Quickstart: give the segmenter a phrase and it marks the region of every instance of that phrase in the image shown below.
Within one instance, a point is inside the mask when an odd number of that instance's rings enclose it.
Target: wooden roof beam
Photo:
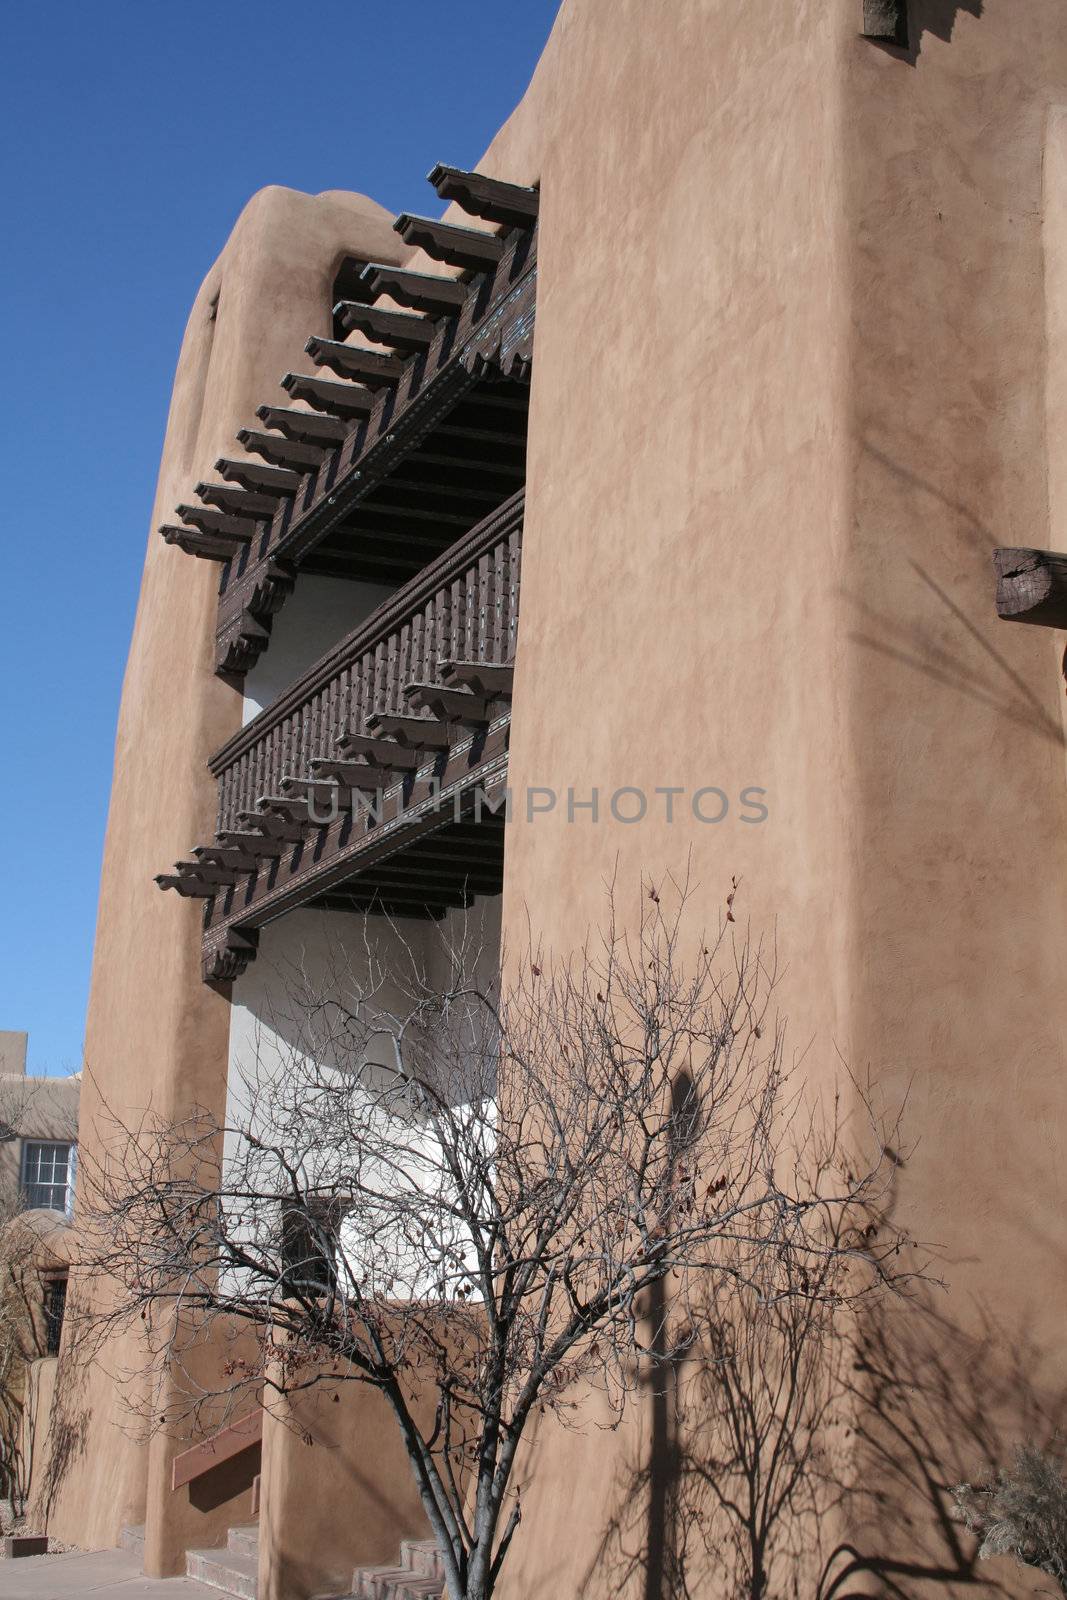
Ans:
[[[255,871],[258,866],[258,859],[251,853],[233,846],[226,846],[216,845],[194,847],[191,853],[198,863],[226,867],[239,872]]]
[[[388,787],[396,781],[396,774],[382,767],[367,763],[330,758],[316,758],[309,763],[314,780],[325,780],[338,783],[347,788],[367,792]]]
[[[344,422],[339,418],[301,410],[263,405],[257,409],[256,416],[269,428],[278,431],[290,440],[325,448],[332,448],[343,441],[348,430]]]
[[[493,699],[512,699],[514,668],[511,664],[453,660],[438,663],[438,670],[442,681],[447,687],[463,689],[486,700]]]
[[[434,317],[457,316],[462,309],[469,293],[469,285],[458,280],[410,271],[397,267],[372,262],[365,267],[360,277],[366,281],[369,293],[375,298],[387,296],[401,305]]]
[[[193,860],[175,862],[176,872],[180,875],[190,876],[204,883],[217,887],[231,887],[236,885],[237,875],[233,870],[217,864],[211,864]]]
[[[442,723],[456,723],[471,727],[479,727],[489,720],[486,697],[464,690],[447,688],[441,684],[427,683],[412,683],[405,686],[402,692],[405,698],[414,709],[428,712]]]
[[[521,186],[442,164],[436,164],[427,177],[441,199],[454,202],[469,214],[489,222],[510,227],[532,227],[538,218],[539,192],[536,188]]]
[[[447,481],[439,477],[418,477],[390,475],[381,487],[389,491],[416,493],[421,496],[429,495],[471,503],[483,502],[490,506],[498,506],[500,499],[500,490],[484,486],[479,487],[470,481]],[[379,496],[373,502],[377,506],[383,504]]]
[[[276,493],[280,496],[294,494],[300,485],[300,475],[292,470],[241,459],[220,458],[215,464],[215,468],[226,481],[237,483],[250,490],[261,491],[266,494]]]
[[[316,365],[326,367],[342,376],[356,379],[371,389],[396,386],[404,369],[404,362],[397,357],[313,335],[307,342],[305,349]]]
[[[394,228],[409,246],[421,249],[432,258],[468,271],[479,272],[492,270],[502,258],[505,246],[501,237],[485,231],[465,228],[432,219],[405,213],[397,217]]]
[[[262,796],[257,802],[257,811],[251,815],[259,818],[259,825],[270,825],[270,831],[277,831],[276,825],[279,819],[288,824],[299,826],[306,824],[308,820],[308,809],[305,801],[300,797],[286,793]],[[282,785],[284,790],[286,780],[283,776]]]
[[[274,836],[243,828],[234,830],[224,830],[216,836],[223,846],[240,850],[242,853],[256,857],[278,858],[285,852],[288,842]]]
[[[231,560],[240,550],[240,542],[235,539],[201,532],[189,527],[170,524],[164,524],[158,529],[165,543],[181,549],[184,553],[207,559],[223,562]]]
[[[193,898],[210,899],[215,897],[218,891],[218,886],[200,877],[185,873],[157,874],[154,880],[161,890],[173,889],[184,898]]]
[[[414,772],[421,763],[417,750],[407,748],[385,738],[376,738],[369,735],[345,732],[337,737],[335,747],[342,756],[361,757],[389,772]]]
[[[334,315],[348,332],[358,331],[370,338],[405,354],[427,350],[431,344],[436,331],[433,322],[424,316],[406,311],[392,311],[351,301],[341,301],[334,309]]]
[[[296,400],[300,400],[320,411],[342,418],[365,418],[371,414],[376,396],[369,388],[353,383],[337,382],[319,377],[289,372],[281,379],[281,386]]]
[[[260,455],[268,462],[294,471],[306,473],[316,469],[321,465],[325,453],[323,449],[303,443],[298,443],[256,430],[242,429],[237,436],[238,442],[251,453]]]
[[[256,534],[256,521],[200,506],[182,504],[176,508],[178,516],[187,524],[206,534],[220,536],[239,543],[248,543]]]
[[[234,515],[255,518],[273,517],[279,501],[279,495],[245,490],[237,485],[202,482],[196,485],[195,492],[203,503]]]
[[[366,727],[373,736],[391,738],[410,749],[436,751],[447,750],[450,741],[447,728],[430,718],[398,715],[389,713],[374,713],[367,718]]]
[[[998,616],[1004,620],[1062,629],[1067,627],[1067,555],[1044,550],[1014,547],[997,549],[994,553],[994,564],[997,578],[996,605]]]

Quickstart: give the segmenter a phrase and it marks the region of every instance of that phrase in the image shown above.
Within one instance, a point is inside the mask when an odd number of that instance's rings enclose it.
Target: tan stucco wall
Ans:
[[[200,904],[157,891],[151,878],[212,831],[216,800],[206,758],[240,726],[241,696],[213,676],[212,654],[218,573],[214,563],[196,561],[163,544],[155,531],[223,452],[233,453],[235,429],[254,422],[255,407],[271,397],[285,368],[298,364],[308,334],[329,331],[330,289],[339,260],[346,252],[395,261],[398,244],[388,213],[361,196],[309,196],[271,187],[250,200],[194,303],[178,365],[118,726],[114,777],[104,859],[87,1029],[80,1140],[84,1172],[98,1151],[110,1117],[135,1121],[147,1106],[172,1117],[197,1104],[223,1110],[229,1007],[200,981]],[[186,1544],[196,1543],[196,1511],[175,1515],[169,1484],[171,1456],[183,1445],[159,1436],[148,1450],[128,1436],[127,1385],[114,1376],[134,1353],[115,1348],[112,1361],[94,1366],[79,1397],[76,1454],[52,1513],[51,1532],[85,1546],[113,1545],[123,1524],[147,1521],[146,1569],[157,1574],[177,1570]]]
[[[355,1566],[396,1564],[402,1538],[429,1538],[429,1530],[395,1420],[384,1397],[359,1382],[313,1388],[291,1401],[273,1399],[264,1420],[259,1582],[259,1600],[308,1600],[309,1595],[347,1594]],[[436,1391],[413,1407],[421,1427],[431,1430]]]
[[[26,1077],[17,1073],[0,1072],[0,1128],[9,1129],[14,1136],[0,1141],[0,1215],[6,1216],[21,1203],[19,1193],[24,1143],[45,1141],[74,1142],[77,1135],[80,1075],[61,1078]]]
[[[962,1430],[978,1401],[972,1341],[995,1314],[1000,1329],[984,1357],[993,1441],[1003,1449],[1061,1389],[1064,1292],[1057,1278],[1064,1154],[1064,763],[1057,639],[996,622],[989,554],[994,544],[1048,544],[1042,171],[1048,105],[1067,98],[1067,29],[1053,0],[910,7],[922,49],[911,61],[859,39],[859,0],[736,7],[703,0],[668,16],[635,0],[567,0],[533,91],[491,148],[485,170],[542,182],[539,298],[511,783],[608,794],[618,785],[765,786],[771,815],[764,825],[567,823],[559,811],[508,837],[505,941],[524,938],[526,908],[556,947],[570,948],[599,913],[602,880],[613,873],[636,910],[638,874],[693,866],[713,922],[734,873],[756,930],[777,929],[791,1041],[815,1078],[834,1071],[836,1050],[894,1106],[911,1086],[906,1130],[917,1145],[900,1177],[899,1221],[941,1246],[949,1296],[936,1302],[956,1384],[923,1446],[931,1463],[955,1425],[957,1449],[934,1463],[936,1475],[982,1470],[990,1440]],[[622,1593],[599,1542],[646,1447],[636,1425],[628,1434],[546,1435],[505,1595]],[[898,1481],[857,1449],[857,1468],[889,1497],[877,1524],[859,1530],[867,1554],[944,1568],[947,1542],[915,1461],[905,1528]],[[630,1509],[634,1592],[650,1592],[640,1513]],[[1008,1377],[1024,1344],[1033,1353],[1024,1384]],[[1063,254],[1063,206],[1044,226]],[[1049,419],[1052,463],[1061,474],[1059,432]]]

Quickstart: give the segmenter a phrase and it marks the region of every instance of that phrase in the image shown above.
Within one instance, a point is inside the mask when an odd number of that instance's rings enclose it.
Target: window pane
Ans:
[[[64,1211],[68,1208],[68,1183],[70,1168],[71,1147],[69,1143],[49,1142],[28,1142],[24,1145],[23,1162],[23,1190],[25,1202],[29,1208],[45,1208]]]

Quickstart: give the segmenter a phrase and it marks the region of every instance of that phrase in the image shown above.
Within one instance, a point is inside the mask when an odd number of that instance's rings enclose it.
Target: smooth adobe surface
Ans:
[[[212,654],[218,574],[213,563],[197,561],[164,544],[155,531],[223,452],[232,454],[235,431],[248,425],[285,370],[299,362],[308,333],[329,330],[332,282],[340,261],[348,252],[396,260],[399,245],[385,210],[359,196],[313,197],[272,187],[251,199],[194,303],[178,366],[120,715],[88,1015],[80,1139],[87,1168],[120,1119],[134,1125],[149,1103],[164,1117],[179,1118],[195,1106],[224,1107],[228,1024],[228,1004],[200,982],[200,907],[154,889],[153,876],[211,829],[216,801],[206,759],[241,723],[241,696],[214,676]],[[157,1435],[148,1448],[130,1436],[127,1403],[138,1399],[114,1374],[140,1365],[137,1350],[115,1349],[66,1402],[70,1460],[61,1479],[38,1504],[55,1536],[90,1547],[114,1545],[122,1525],[146,1523],[146,1570],[160,1575],[180,1570],[186,1546],[218,1543],[225,1530],[225,1509],[204,1514],[170,1490],[170,1459],[186,1442]]]
[[[1059,1415],[1064,1293],[1048,1276],[1062,1232],[1065,840],[1060,640],[996,621],[990,558],[993,544],[1063,545],[1062,513],[1049,529],[1047,483],[1062,476],[1062,375],[1046,330],[1064,315],[1042,275],[1062,257],[1063,221],[1041,194],[1047,120],[1067,96],[1067,38],[1060,7],[1042,0],[913,5],[911,56],[861,41],[858,5],[693,4],[666,26],[638,3],[568,0],[531,93],[493,146],[485,170],[542,182],[541,277],[510,785],[550,785],[562,798],[554,814],[513,825],[507,846],[505,940],[516,949],[529,917],[561,952],[603,917],[601,882],[614,874],[633,918],[642,874],[691,871],[713,927],[734,874],[755,933],[774,933],[787,971],[779,999],[812,1081],[868,1070],[887,1109],[909,1096],[896,1217],[937,1246],[949,1294],[910,1307],[911,1338],[890,1327],[894,1392],[907,1407],[906,1450],[870,1433],[849,1446],[861,1483],[886,1497],[878,1517],[823,1529],[828,1557],[839,1534],[856,1538],[861,1570],[917,1565],[933,1583],[967,1582],[936,1484],[978,1471],[1038,1419]],[[654,1518],[679,1473],[651,1406],[627,1433],[543,1431],[505,1596],[652,1594],[684,1553],[690,1584],[723,1582],[710,1553]],[[613,823],[605,802],[617,786],[765,787],[769,820],[702,825],[682,806],[678,822]],[[565,816],[565,791],[601,791],[601,821]],[[988,1434],[975,1434],[977,1371],[987,1389]],[[1060,146],[1046,176],[1062,188]],[[1028,1593],[1005,1563],[996,1579]]]

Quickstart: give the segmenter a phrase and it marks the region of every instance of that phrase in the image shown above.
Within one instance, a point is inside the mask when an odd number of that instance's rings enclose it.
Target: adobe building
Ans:
[[[1017,627],[996,615],[993,551],[1067,550],[1067,20],[1060,0],[697,0],[566,0],[527,94],[471,173],[434,167],[444,218],[390,217],[370,198],[266,189],[251,199],[194,303],[178,367],[120,717],[87,1030],[81,1144],[99,1141],[102,1111],[222,1109],[240,1043],[258,1020],[271,963],[333,949],[366,910],[417,923],[477,905],[519,943],[528,918],[557,952],[575,948],[600,915],[604,881],[692,868],[713,912],[737,876],[753,927],[774,930],[786,970],[779,1001],[817,1082],[846,1064],[890,1106],[905,1098],[909,1152],[897,1176],[896,1221],[936,1247],[946,1291],[910,1305],[862,1365],[875,1422],[842,1415],[841,1445],[854,1488],[818,1553],[823,1595],[1031,1587],[1004,1563],[981,1568],[948,1514],[948,1487],[1058,1421],[1067,1389],[1063,1208],[1067,1114],[1067,858],[1062,611],[1053,597]],[[313,1446],[259,1418],[220,1442],[129,1435],[119,1351],[62,1402],[66,1460],[39,1506],[50,1532],[87,1547],[142,1540],[147,1573],[184,1571],[187,1550],[217,1550],[213,1580],[257,1572],[261,1600],[342,1592],[354,1566],[395,1560],[400,1539],[424,1534],[413,1492],[368,1399],[312,1421]],[[713,1552],[690,1543],[686,1582],[654,1405],[617,1432],[543,1428],[533,1445],[522,1529],[501,1592],[518,1598],[726,1592]],[[367,782],[381,772],[392,808],[376,827],[330,819],[331,795]],[[509,823],[474,797],[518,796]],[[1026,564],[1040,559],[1001,561],[1009,591]]]
[[[42,1396],[50,1392],[58,1360],[68,1282],[69,1247],[74,1211],[80,1074],[52,1077],[26,1074],[28,1034],[0,1029],[0,1307],[2,1311],[0,1438],[0,1497],[16,1504],[44,1465],[45,1442],[37,1428]]]

